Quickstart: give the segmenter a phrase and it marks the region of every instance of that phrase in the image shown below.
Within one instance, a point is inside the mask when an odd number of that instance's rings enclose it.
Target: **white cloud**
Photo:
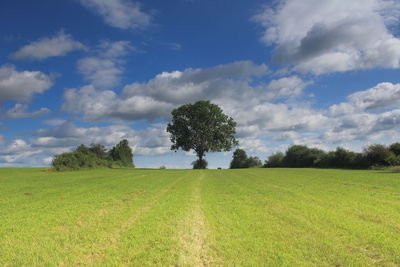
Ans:
[[[90,85],[78,89],[70,89],[65,92],[64,99],[63,110],[74,113],[83,113],[85,118],[90,121],[117,119],[122,120],[132,120],[165,118],[169,118],[171,110],[178,105],[203,99],[230,99],[239,97],[242,99],[258,97],[263,99],[269,96],[260,96],[261,90],[271,90],[266,85],[262,85],[254,87],[250,85],[252,77],[266,74],[268,68],[264,65],[256,65],[247,61],[241,61],[206,69],[187,69],[183,71],[165,72],[158,75],[146,83],[134,83],[124,87],[122,92],[119,96],[114,92],[109,90],[101,91]]]
[[[10,143],[7,147],[0,152],[0,165],[7,166],[13,166],[13,164],[19,165],[29,161],[29,159],[35,155],[39,154],[42,152],[40,150],[34,149],[25,141],[21,139],[16,139]]]
[[[11,58],[17,60],[42,60],[50,57],[63,56],[72,51],[77,50],[83,50],[87,48],[83,44],[79,42],[74,40],[71,35],[65,34],[62,30],[54,36],[50,38],[48,37],[40,39],[22,47],[22,48],[10,56]]]
[[[145,129],[135,130],[125,125],[114,125],[102,127],[77,127],[71,122],[67,121],[60,125],[49,129],[40,129],[32,133],[33,137],[27,140],[20,139],[16,139],[0,150],[0,166],[41,166],[49,164],[54,155],[71,151],[81,144],[89,145],[93,143],[97,143],[105,145],[108,150],[122,139],[127,139],[133,150],[135,156],[150,156],[163,155],[169,152],[171,144],[164,124],[154,124]],[[4,139],[0,137],[0,142]]]
[[[86,128],[82,127],[76,127],[72,122],[65,122],[59,126],[49,129],[40,129],[33,134],[39,136],[30,140],[31,145],[40,149],[47,149],[70,150],[81,144],[89,145],[93,143],[99,143],[104,145],[109,148],[116,144],[122,139],[127,139],[136,155],[157,155],[164,154],[170,151],[170,141],[164,125],[154,124],[143,130],[135,130],[125,125],[113,125],[105,127],[90,127]]]
[[[125,62],[120,58],[125,55],[130,51],[134,49],[133,48],[128,41],[118,41],[116,42],[102,42],[97,50],[96,54],[97,55],[83,58],[78,61],[78,69],[81,74],[84,75],[85,79],[91,82],[95,86],[99,88],[108,88],[112,87],[116,85],[120,82],[120,75],[123,73],[124,69],[121,65]]]
[[[30,101],[33,95],[42,93],[52,86],[53,82],[51,77],[39,71],[17,71],[14,66],[10,65],[4,65],[0,67],[0,102],[9,101]]]
[[[47,108],[42,108],[38,110],[30,112],[28,110],[28,106],[29,105],[25,104],[18,103],[14,105],[14,107],[8,110],[3,114],[0,114],[0,117],[8,118],[10,119],[29,118],[41,116],[50,113],[50,110]]]
[[[106,23],[114,27],[124,29],[139,29],[144,28],[150,25],[151,19],[150,15],[143,12],[140,7],[139,3],[128,0],[80,0],[80,3],[84,6],[92,10],[102,16]]]
[[[265,29],[262,39],[267,45],[276,45],[274,60],[279,63],[286,64],[294,66],[294,70],[302,72],[311,72],[315,74],[380,67],[387,68],[400,68],[400,39],[396,38],[390,31],[390,27],[399,23],[397,15],[400,11],[400,6],[396,1],[382,0],[354,0],[350,2],[345,0],[320,1],[316,0],[280,0],[276,6],[267,6],[259,13],[253,19],[262,25]]]
[[[381,83],[370,89],[363,91],[357,92],[348,96],[348,102],[338,104],[331,106],[329,110],[333,115],[365,111],[366,110],[375,110],[385,108],[391,108],[400,106],[400,84],[385,83]]]

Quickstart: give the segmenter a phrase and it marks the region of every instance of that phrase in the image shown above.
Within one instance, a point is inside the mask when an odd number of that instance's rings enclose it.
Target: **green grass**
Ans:
[[[271,169],[207,170],[203,171],[183,170],[104,169],[87,171],[54,173],[38,168],[1,168],[0,173],[0,266],[53,266],[57,265],[76,266],[80,265],[89,266],[268,266],[400,266],[400,173],[395,171],[360,171],[305,169]]]

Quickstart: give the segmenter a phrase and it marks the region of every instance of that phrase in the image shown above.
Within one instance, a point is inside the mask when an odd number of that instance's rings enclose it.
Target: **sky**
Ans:
[[[49,166],[54,155],[70,151],[82,144],[100,143],[110,148],[122,139],[127,139],[133,149],[135,166],[145,168],[191,168],[191,164],[196,158],[193,152],[172,151],[166,127],[171,118],[171,111],[181,105],[207,99],[218,105],[237,122],[237,138],[240,146],[250,156],[257,156],[263,161],[271,154],[297,143],[330,151],[339,146],[355,151],[361,151],[366,146],[374,143],[389,144],[400,141],[400,0],[271,0],[169,0],[35,0],[1,0],[0,5],[0,167]],[[232,157],[232,151],[205,154],[211,168],[227,168]]]

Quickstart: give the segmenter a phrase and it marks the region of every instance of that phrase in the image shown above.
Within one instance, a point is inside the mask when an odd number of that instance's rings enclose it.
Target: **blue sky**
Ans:
[[[241,148],[263,160],[270,154],[294,144],[303,144],[328,150],[341,146],[357,151],[372,143],[388,144],[399,141],[400,115],[400,86],[399,82],[400,50],[399,28],[400,2],[391,0],[332,0],[328,2],[315,0],[251,0],[247,1],[159,0],[138,1],[134,0],[39,0],[35,1],[3,0],[0,6],[0,166],[47,166],[55,154],[69,151],[80,144],[100,143],[110,147],[124,137],[128,139],[134,151],[136,166],[143,167],[189,168],[195,157],[192,153],[170,151],[169,137],[165,130],[172,109],[184,104],[206,99],[217,104],[238,123],[237,134]],[[232,153],[207,153],[210,168],[228,167]]]

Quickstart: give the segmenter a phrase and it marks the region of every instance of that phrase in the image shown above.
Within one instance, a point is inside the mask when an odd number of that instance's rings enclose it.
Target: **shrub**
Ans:
[[[264,167],[274,168],[279,167],[283,167],[284,155],[282,152],[278,152],[268,157],[267,161],[265,162]]]
[[[80,168],[78,159],[76,157],[74,152],[70,152],[72,153],[65,153],[55,156],[55,157],[52,162],[53,167],[58,171],[69,169],[73,170],[77,170]]]
[[[127,140],[123,139],[115,146],[110,150],[109,154],[112,160],[114,161],[118,161],[125,167],[134,167],[133,160],[133,155],[132,150],[129,146],[129,144]]]
[[[248,168],[252,168],[261,167],[262,165],[262,163],[260,159],[256,156],[252,157],[253,156],[249,157],[246,161],[246,167]]]
[[[130,148],[127,140],[123,140],[118,144],[108,153],[103,145],[97,144],[93,144],[89,147],[82,145],[78,146],[73,152],[65,153],[55,156],[52,162],[54,169],[58,171],[67,170],[75,170],[87,168],[91,168],[106,167],[110,168],[119,167],[134,167],[132,158],[133,156],[131,148]]]
[[[208,165],[208,162],[204,159],[197,159],[196,161],[192,162],[193,168],[194,169],[206,169]]]
[[[391,153],[387,158],[386,160],[389,166],[400,166],[400,156],[393,153]]]

